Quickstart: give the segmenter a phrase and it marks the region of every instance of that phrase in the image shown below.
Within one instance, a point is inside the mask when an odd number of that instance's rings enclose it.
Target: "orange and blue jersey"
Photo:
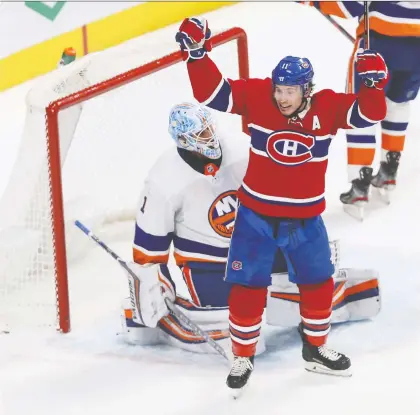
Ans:
[[[385,89],[385,93],[388,100],[388,108],[386,117],[382,122],[382,161],[386,161],[386,154],[390,151],[402,152],[404,148],[405,136],[409,119],[409,108],[408,103],[417,97],[420,87],[420,2],[408,2],[378,1],[369,3],[369,20],[370,48],[380,53],[388,66],[390,80]],[[357,49],[364,48],[364,3],[351,1],[333,2],[308,2],[326,15],[333,15],[343,18],[359,18],[359,24],[357,30],[357,37],[349,64],[347,83],[347,93],[356,93],[361,85],[356,72]],[[374,160],[376,145],[375,128],[360,130],[347,131],[348,155],[348,166],[349,181],[359,177],[359,171],[362,166],[371,166]]]
[[[136,223],[133,250],[133,257],[134,261],[142,265],[147,264],[166,264],[169,259],[169,252],[173,237],[173,232],[170,232],[165,235],[156,235],[146,232]]]
[[[420,2],[401,1],[397,2],[391,1],[376,1],[369,4],[369,26],[370,30],[385,36],[396,37],[420,37]],[[346,18],[358,17],[360,21],[357,31],[357,37],[362,36],[364,31],[364,20],[363,16],[364,10],[363,2],[351,1],[325,1],[317,2],[308,2],[325,14]]]
[[[171,244],[173,244],[173,252],[177,266],[182,266],[190,261],[197,262],[222,263],[226,262],[228,251],[228,243],[223,244],[226,246],[217,246],[182,237],[175,235],[171,232],[163,236],[146,233],[137,223],[136,225],[133,250],[134,261],[142,265],[152,263],[168,263]]]
[[[171,148],[158,159],[148,175],[139,199],[139,209],[137,213],[133,246],[134,261],[143,265],[152,263],[167,264],[171,252],[173,252],[177,265],[182,266],[190,262],[217,263],[225,263],[227,257],[237,204],[237,190],[242,180],[248,160],[248,144],[242,141],[240,147],[236,145],[239,139],[225,140],[220,137],[223,148],[223,168],[218,171],[214,177],[199,173],[180,157],[175,148]]]

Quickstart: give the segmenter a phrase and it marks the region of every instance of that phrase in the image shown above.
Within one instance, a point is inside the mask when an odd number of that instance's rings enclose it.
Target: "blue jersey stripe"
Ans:
[[[225,248],[217,247],[210,245],[179,237],[175,235],[173,241],[174,247],[182,251],[194,254],[195,252],[200,254],[227,258],[229,248]]]
[[[369,9],[371,13],[375,11],[384,15],[396,18],[401,18],[416,19],[420,20],[420,6],[417,8],[412,7],[408,8],[399,5],[398,2],[393,2],[381,1],[379,2],[371,2]]]
[[[370,143],[375,144],[376,142],[375,135],[351,135],[351,129],[347,134],[347,142],[350,143],[366,143],[366,144]]]
[[[362,3],[357,1],[343,1],[345,2],[341,2],[344,7],[348,12],[351,16],[356,17],[363,15],[364,11],[364,7]]]
[[[350,119],[350,124],[353,126],[357,128],[363,128],[374,125],[377,123],[375,121],[371,122],[366,120],[360,116],[359,111],[359,107],[357,99],[352,107]]]
[[[408,122],[392,122],[383,120],[381,123],[382,128],[387,129],[385,130],[398,131],[405,132],[408,126]]]
[[[134,240],[134,244],[145,249],[149,251],[156,251],[156,252],[168,250],[172,240],[173,234],[172,232],[164,236],[158,236],[147,233],[144,231],[136,224]]]
[[[227,112],[229,108],[229,103],[231,99],[231,95],[232,93],[231,88],[229,83],[224,79],[223,84],[219,91],[218,91],[216,95],[210,102],[206,103],[206,106],[219,111]]]
[[[262,131],[256,129],[252,127],[249,127],[249,131],[251,136],[251,146],[260,151],[265,151],[266,147],[266,142],[269,135],[269,134],[266,133]]]

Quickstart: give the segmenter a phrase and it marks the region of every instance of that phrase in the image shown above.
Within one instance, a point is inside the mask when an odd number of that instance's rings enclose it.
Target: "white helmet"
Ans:
[[[188,103],[183,103],[177,105],[171,109],[169,117],[169,132],[176,143],[178,147],[201,154],[210,159],[218,159],[221,155],[221,147],[215,131],[215,125],[210,111],[201,105]]]

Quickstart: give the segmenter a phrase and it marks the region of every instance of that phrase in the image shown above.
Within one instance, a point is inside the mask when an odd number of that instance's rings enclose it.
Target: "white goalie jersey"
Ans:
[[[212,163],[208,165],[208,175],[200,174],[187,164],[173,148],[164,153],[157,161],[148,175],[139,202],[133,251],[134,261],[140,264],[157,263],[167,263],[172,242],[177,266],[190,262],[226,262],[237,204],[236,192],[241,183],[248,163],[249,147],[249,137],[243,133],[224,138],[220,137],[222,149],[222,160],[219,171]],[[213,170],[217,170],[215,175]]]

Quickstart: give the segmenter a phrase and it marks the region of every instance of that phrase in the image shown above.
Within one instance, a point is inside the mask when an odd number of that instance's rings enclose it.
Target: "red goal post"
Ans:
[[[92,98],[103,94],[158,71],[162,70],[177,63],[182,61],[181,52],[177,51],[128,71],[105,81],[93,85],[50,103],[46,109],[47,153],[48,157],[50,188],[51,216],[54,253],[54,263],[57,304],[58,322],[60,330],[65,333],[70,332],[70,313],[66,250],[64,222],[62,184],[60,157],[59,113],[63,110]],[[237,41],[239,73],[240,78],[249,78],[248,46],[246,33],[243,29],[235,27],[217,34],[212,37],[213,46],[216,47],[232,41]],[[246,132],[246,124],[242,119],[242,127]]]

